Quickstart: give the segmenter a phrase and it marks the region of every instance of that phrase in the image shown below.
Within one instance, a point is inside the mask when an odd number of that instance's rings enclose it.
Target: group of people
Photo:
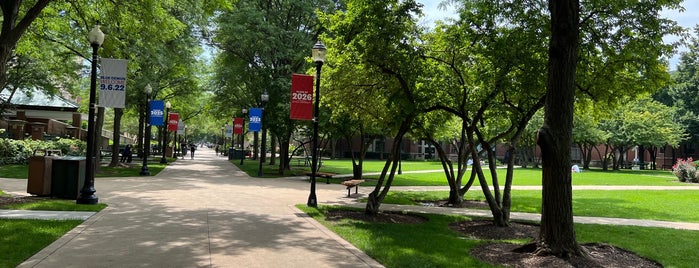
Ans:
[[[132,146],[129,144],[125,146],[125,147],[121,153],[120,162],[125,163],[131,163],[132,161],[133,155]],[[187,154],[188,149],[190,153],[190,159],[193,159],[195,150],[196,150],[196,145],[192,143],[187,144],[183,141],[181,144],[181,150],[182,160]]]
[[[196,145],[190,142],[189,144],[184,143],[186,142],[181,142],[180,149],[181,147],[181,152],[182,158],[183,160],[187,153],[188,148],[190,152],[190,159],[193,159],[195,150],[196,150]]]

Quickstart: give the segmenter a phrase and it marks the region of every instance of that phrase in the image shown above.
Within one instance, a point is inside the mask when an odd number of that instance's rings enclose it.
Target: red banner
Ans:
[[[313,76],[298,74],[292,74],[291,99],[290,118],[300,120],[313,120]]]
[[[168,131],[177,131],[178,129],[179,116],[178,113],[169,113],[168,117]]]
[[[244,123],[244,119],[242,118],[234,118],[233,122],[234,130],[234,134],[238,135],[243,134],[243,130],[244,126],[243,125]]]

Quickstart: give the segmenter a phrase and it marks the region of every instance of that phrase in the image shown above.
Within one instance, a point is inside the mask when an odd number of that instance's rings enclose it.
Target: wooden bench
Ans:
[[[321,172],[316,172],[316,179],[320,177],[322,178],[326,178],[326,183],[330,184],[329,179],[338,174],[333,173]],[[311,172],[305,172],[305,175],[309,176],[309,179],[312,174]]]
[[[348,192],[347,197],[350,197],[351,189],[353,186],[355,189],[355,194],[359,193],[358,192],[358,186],[366,180],[345,180],[347,181],[343,181],[342,184],[347,187]]]

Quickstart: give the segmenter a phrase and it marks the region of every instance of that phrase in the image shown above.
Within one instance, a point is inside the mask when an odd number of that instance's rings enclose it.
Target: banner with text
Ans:
[[[262,120],[262,108],[252,108],[250,109],[249,120],[249,130],[252,132],[258,132],[261,130]]]
[[[99,96],[99,106],[103,107],[120,108],[124,108],[125,106],[127,66],[128,60],[117,59],[101,58],[101,65],[100,91]]]
[[[243,134],[244,130],[244,125],[243,127],[244,122],[244,119],[242,118],[234,118],[233,122],[234,128],[234,134],[238,135]]]
[[[229,138],[233,136],[233,126],[231,125],[226,125],[225,128],[225,137]]]
[[[185,130],[185,126],[182,121],[183,120],[179,119],[178,120],[177,135],[184,135]]]
[[[291,97],[290,118],[298,120],[312,120],[313,116],[313,76],[298,74],[292,74]]]
[[[164,102],[161,100],[151,100],[150,103],[150,122],[151,126],[162,126],[164,122]]]
[[[168,126],[168,131],[173,131],[173,132],[178,130],[179,117],[178,113],[169,113]]]

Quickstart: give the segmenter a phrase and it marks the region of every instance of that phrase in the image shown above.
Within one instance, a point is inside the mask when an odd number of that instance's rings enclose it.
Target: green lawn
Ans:
[[[696,208],[699,191],[695,190],[636,190],[632,191],[622,190],[609,191],[597,190],[574,190],[573,195],[573,207],[574,215],[579,216],[613,217],[620,218],[691,222],[699,222],[699,216],[696,212]],[[421,201],[430,200],[448,200],[448,191],[412,192],[405,192],[391,191],[383,203],[404,204],[417,204]],[[541,191],[512,190],[512,212],[520,212],[541,213]],[[466,194],[465,199],[484,201],[485,199],[480,188],[474,188]]]
[[[82,220],[67,220],[63,221],[45,220],[20,220],[0,219],[0,253],[0,267],[15,267],[25,260],[38,252],[80,224]]]
[[[327,221],[323,214],[325,210],[338,208],[322,206],[316,209],[300,205],[298,207],[318,221],[387,267],[494,267],[473,258],[468,254],[469,250],[479,244],[492,242],[463,237],[448,228],[449,223],[472,219],[467,217],[444,215],[422,215],[430,219],[424,224],[397,224],[375,223],[353,220]],[[688,231],[671,229],[575,224],[578,242],[606,242],[630,250],[659,262],[666,267],[692,267],[696,265],[696,250],[699,239],[699,231]],[[524,243],[527,241],[508,241],[511,242]]]
[[[142,165],[133,161],[129,167],[121,167],[123,166],[115,167],[101,166],[99,170],[95,175],[95,177],[132,177],[141,176],[140,173]],[[28,165],[0,165],[0,178],[7,178],[28,179]],[[167,164],[159,164],[160,158],[156,159],[152,159],[148,162],[148,166],[151,176],[155,176],[167,166]],[[176,161],[176,158],[168,158],[169,163]]]

